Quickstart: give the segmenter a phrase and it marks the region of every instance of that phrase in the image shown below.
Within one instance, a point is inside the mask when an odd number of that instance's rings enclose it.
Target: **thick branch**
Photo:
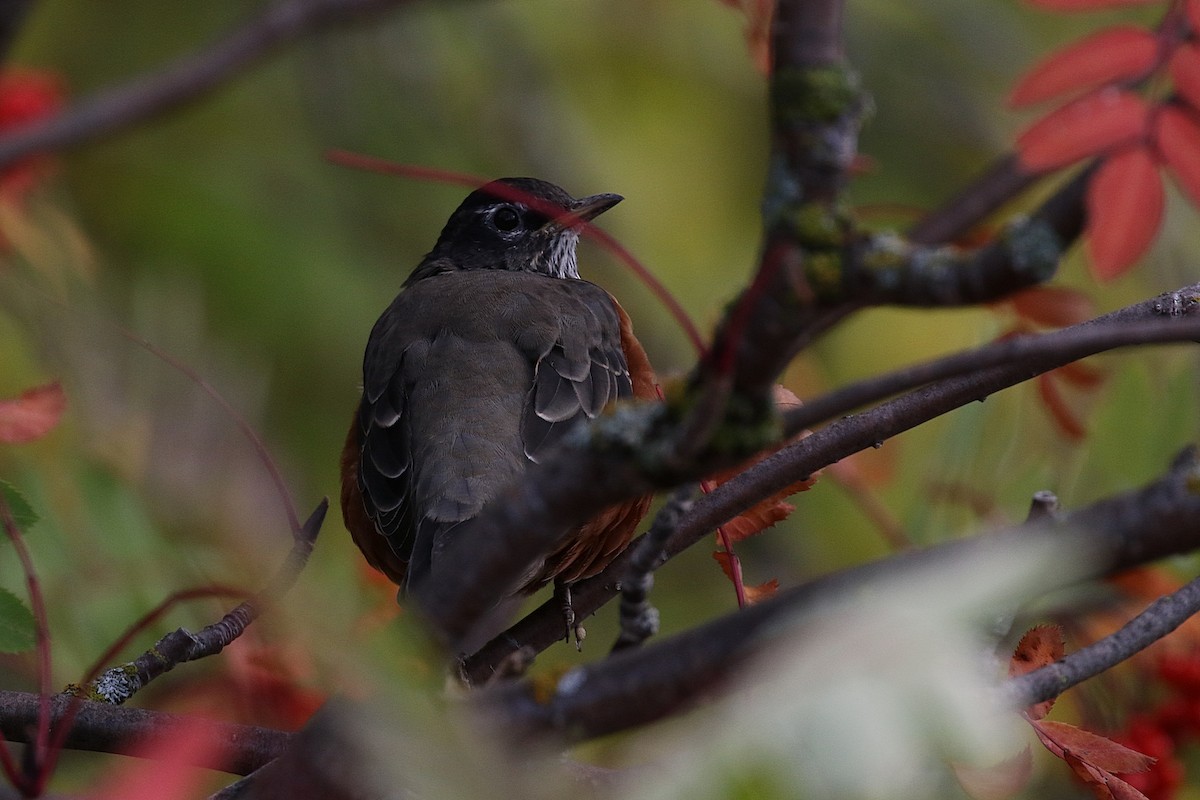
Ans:
[[[62,717],[72,699],[79,704],[72,726],[65,739],[65,747],[72,749],[138,755],[138,746],[183,729],[194,730],[201,728],[211,731],[213,739],[227,745],[221,752],[196,766],[245,775],[281,754],[293,735],[286,732],[143,709],[118,707],[103,703],[80,701],[60,695],[51,700],[55,719]],[[0,731],[7,741],[28,742],[32,728],[38,723],[39,699],[37,695],[22,692],[0,691]]]
[[[478,697],[486,710],[499,716],[509,732],[516,730],[526,736],[552,734],[570,739],[587,739],[655,721],[696,700],[725,679],[779,631],[780,621],[818,612],[836,597],[851,593],[884,578],[901,580],[935,573],[937,565],[965,558],[984,562],[990,553],[1000,554],[1046,541],[1047,525],[1043,522],[1018,526],[967,540],[958,540],[825,577],[783,593],[774,598],[640,650],[628,650],[600,663],[577,668],[563,677],[550,697],[527,680],[482,691]],[[1200,474],[1194,451],[1178,458],[1167,475],[1142,489],[1105,500],[1067,516],[1061,524],[1050,526],[1064,551],[1080,554],[1078,569],[1060,580],[1069,582],[1103,576],[1136,565],[1200,548],[1200,495],[1192,489]],[[1047,584],[1045,592],[1062,587]]]
[[[1056,332],[1010,340],[860,382],[808,402],[785,416],[785,434],[792,435],[860,406],[914,386],[926,387],[859,414],[841,419],[763,460],[696,501],[667,544],[665,558],[679,553],[756,502],[833,463],[957,408],[1080,358],[1118,346],[1195,338],[1194,321],[1200,317],[1199,283]],[[539,652],[561,637],[561,614],[551,602],[541,606],[462,663],[464,674],[474,682],[488,679],[497,665],[524,646]],[[639,545],[635,543],[600,575],[573,586],[573,606],[581,618],[593,613],[616,594],[616,584],[629,568],[629,553]],[[1171,334],[1173,324],[1181,327]]]

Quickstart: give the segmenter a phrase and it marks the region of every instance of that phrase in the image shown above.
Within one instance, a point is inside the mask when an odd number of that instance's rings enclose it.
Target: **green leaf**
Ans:
[[[23,495],[13,486],[6,481],[0,480],[0,496],[3,496],[18,527],[24,532],[37,522],[39,518]],[[0,539],[7,540],[4,536]]]
[[[0,588],[0,653],[18,653],[31,649],[35,642],[35,625],[32,613],[19,598],[7,590]]]

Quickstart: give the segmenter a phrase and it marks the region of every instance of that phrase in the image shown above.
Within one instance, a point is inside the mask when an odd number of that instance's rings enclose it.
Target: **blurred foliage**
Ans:
[[[0,475],[24,492],[43,519],[30,542],[50,611],[58,682],[72,680],[122,629],[173,590],[207,582],[259,587],[289,546],[287,525],[263,468],[229,417],[191,381],[123,336],[122,327],[162,347],[213,384],[269,443],[304,517],[322,495],[337,496],[336,459],[357,395],[362,349],[372,323],[434,239],[463,190],[344,170],[322,161],[324,149],[338,148],[491,177],[526,174],[553,180],[576,194],[616,190],[628,198],[602,222],[660,276],[702,326],[710,326],[755,264],[759,230],[757,207],[767,145],[763,81],[747,55],[738,14],[716,2],[515,0],[508,2],[412,3],[379,20],[306,39],[184,110],[64,154],[53,176],[0,225],[14,252],[0,276],[0,397],[58,377],[69,395],[65,425],[43,442],[0,449]],[[933,498],[932,485],[967,486],[989,498],[998,518],[1021,519],[1033,490],[1051,488],[1071,507],[1135,485],[1160,472],[1176,449],[1196,435],[1196,357],[1176,349],[1107,356],[1108,384],[1090,404],[1088,439],[1076,445],[1058,435],[1030,387],[1017,388],[886,443],[870,458],[871,489],[916,543],[965,534],[979,521],[962,503]],[[848,4],[848,53],[875,99],[861,148],[876,164],[848,192],[851,203],[933,207],[1002,152],[1025,118],[1003,108],[1003,94],[1022,68],[1051,45],[1109,18],[1042,15],[1008,1],[862,0]],[[333,513],[298,589],[260,625],[263,639],[298,645],[313,657],[312,685],[359,694],[394,681],[436,687],[442,678],[411,618],[392,623],[392,590],[364,581],[358,557]],[[42,0],[15,50],[14,63],[59,72],[74,97],[126,79],[199,47],[246,16],[248,3],[220,0],[164,6],[152,0]],[[1005,322],[989,308],[934,312],[884,309],[865,312],[826,337],[788,373],[800,397],[919,359],[989,341]],[[750,584],[778,576],[785,584],[887,552],[861,507],[829,479],[798,499],[793,520],[741,546]],[[1087,290],[1100,312],[1193,280],[1200,233],[1192,211],[1174,202],[1163,236],[1142,269],[1111,286],[1093,287],[1075,254],[1063,267],[1059,282]],[[680,374],[692,361],[686,340],[655,301],[614,259],[585,242],[582,271],[621,299],[662,375]],[[703,546],[665,567],[654,592],[668,634],[734,607],[733,592]],[[585,653],[555,647],[538,662],[550,666],[599,656],[615,632],[608,608],[592,621]],[[133,642],[143,648],[169,627],[210,623],[225,606],[208,600],[178,611]],[[230,669],[220,658],[165,677],[145,701],[171,703],[172,687]],[[32,687],[32,661],[0,660],[3,686]],[[732,776],[727,797],[746,796],[770,776]],[[0,586],[22,587],[15,563],[0,558]]]

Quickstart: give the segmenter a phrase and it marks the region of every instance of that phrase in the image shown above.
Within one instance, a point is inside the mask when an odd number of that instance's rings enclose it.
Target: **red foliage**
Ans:
[[[1169,62],[1169,72],[1176,91],[1190,106],[1200,108],[1200,46],[1194,43],[1187,43],[1178,48]]]
[[[65,409],[65,395],[57,381],[27,390],[18,397],[10,400],[0,400],[0,443],[27,443],[43,437],[57,425]]]
[[[1167,106],[1157,115],[1156,134],[1157,151],[1161,160],[1170,170],[1176,181],[1194,204],[1200,204],[1200,124],[1192,113],[1176,106]]]
[[[1032,172],[1042,172],[1061,168],[1086,157],[1099,155],[1136,142],[1145,136],[1150,108],[1144,99],[1132,92],[1106,87],[1059,108],[1036,122],[1019,135],[1016,142],[1019,158],[1024,168]]]
[[[1026,674],[1054,662],[1063,657],[1065,651],[1062,628],[1056,625],[1040,625],[1028,630],[1022,637],[1014,651],[1009,664],[1009,677],[1015,677]],[[1055,700],[1051,699],[1040,703],[1036,704],[1025,711],[1025,716],[1033,720],[1040,719],[1050,712]]]
[[[743,587],[746,603],[753,604],[775,594],[779,584],[777,579],[772,579],[759,585]],[[736,556],[729,552],[718,551],[712,554],[729,580],[736,583],[741,579],[740,568]]]
[[[1147,147],[1135,147],[1123,151],[1107,159],[1089,183],[1087,191],[1088,233],[1087,249],[1090,257],[1092,274],[1099,281],[1111,280],[1126,272],[1150,246],[1161,223],[1164,204],[1164,192],[1155,161]]]
[[[1055,53],[1035,65],[1018,83],[1009,95],[1009,104],[1016,107],[1037,103],[1070,93],[1093,89],[1108,84],[1136,78],[1153,68],[1157,60],[1158,46],[1155,36],[1147,30],[1129,25],[1123,25],[1101,31]]]
[[[36,120],[52,116],[61,108],[63,101],[63,92],[59,78],[52,73],[29,70],[9,70],[0,73],[0,131],[20,127]],[[20,198],[32,188],[47,168],[49,162],[47,157],[34,155],[20,160],[0,171],[0,192],[10,197]]]
[[[1010,305],[1019,317],[1038,327],[1059,328],[1080,323],[1092,317],[1094,313],[1094,304],[1086,294],[1077,290],[1059,286],[1039,286],[1016,293],[1003,301]]]
[[[198,796],[196,792],[207,784],[209,773],[195,764],[217,762],[226,745],[216,729],[206,725],[181,723],[174,730],[159,735],[136,749],[137,758],[126,760],[98,789],[87,795],[90,800],[181,800]]]
[[[721,4],[740,10],[745,16],[745,24],[744,33],[752,59],[757,69],[765,75],[769,72],[771,64],[770,38],[771,24],[774,8],[774,0],[720,0]]]

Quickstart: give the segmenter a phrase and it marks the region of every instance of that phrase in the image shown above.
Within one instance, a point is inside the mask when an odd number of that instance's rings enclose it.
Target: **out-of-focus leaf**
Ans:
[[[1057,109],[1033,124],[1018,136],[1016,144],[1021,163],[1028,171],[1041,172],[1060,168],[1083,158],[1100,154],[1134,142],[1145,133],[1149,110],[1145,101],[1137,95],[1109,87],[1090,94]]]
[[[1169,72],[1177,92],[1188,104],[1194,108],[1200,109],[1200,48],[1194,43],[1186,43],[1177,48],[1169,63]]]
[[[1040,286],[1019,292],[1011,296],[1008,301],[1019,316],[1041,326],[1055,328],[1064,327],[1082,322],[1092,317],[1094,312],[1094,305],[1092,299],[1082,292],[1077,290],[1058,286]]]
[[[1036,382],[1039,398],[1044,408],[1050,413],[1051,417],[1059,431],[1069,440],[1075,442],[1082,441],[1086,436],[1087,430],[1069,406],[1066,401],[1053,378],[1046,374],[1037,377]]]
[[[1012,757],[992,766],[979,767],[958,763],[952,765],[956,777],[966,793],[975,800],[1003,800],[1017,793],[1026,786],[1032,773],[1033,762],[1031,748],[1027,745]]]
[[[226,745],[219,737],[215,728],[197,720],[192,723],[181,723],[170,731],[157,735],[138,749],[141,759],[126,759],[95,794],[88,795],[93,800],[180,800],[197,796],[197,790],[206,784],[208,772],[194,765],[218,760]]]
[[[1018,107],[1045,101],[1068,93],[1092,89],[1105,85],[1138,77],[1154,66],[1159,46],[1154,35],[1145,29],[1129,25],[1122,25],[1100,31],[1051,55],[1033,67],[1015,86],[1009,96],[1010,105]]]
[[[31,649],[35,642],[35,625],[33,615],[25,604],[17,597],[7,590],[0,588],[0,653],[18,653]]]
[[[1089,184],[1086,199],[1088,213],[1087,246],[1092,274],[1100,282],[1112,280],[1130,269],[1150,246],[1161,224],[1164,202],[1163,188],[1155,161],[1146,147],[1135,147],[1112,156],[1101,166]]]
[[[1156,131],[1156,141],[1159,154],[1170,170],[1176,181],[1194,205],[1200,206],[1200,124],[1192,114],[1179,107],[1169,106],[1162,109],[1157,118]]]
[[[38,521],[39,517],[22,494],[13,486],[6,481],[0,480],[0,493],[7,505],[16,525],[24,532]],[[0,541],[7,541],[7,537],[0,537]]]
[[[45,435],[57,425],[65,408],[65,397],[60,386],[57,381],[27,390],[15,399],[0,400],[0,443],[24,443],[36,440]]]

